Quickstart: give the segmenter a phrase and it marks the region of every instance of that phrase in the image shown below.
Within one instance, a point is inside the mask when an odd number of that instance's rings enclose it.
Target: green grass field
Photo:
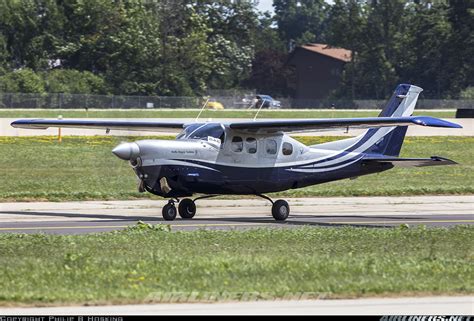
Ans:
[[[15,110],[11,109],[5,110],[0,110],[0,118],[57,118],[59,114],[64,118],[194,118],[199,114],[199,109],[191,110],[170,109],[152,110],[143,109],[139,110],[90,110],[87,112],[84,110],[56,110],[52,109],[46,110]],[[262,110],[259,114],[258,118],[333,118],[356,117],[376,117],[380,112],[379,110],[369,111],[337,110]],[[200,115],[201,119],[216,118],[253,118],[257,110],[206,110]],[[423,115],[444,118],[454,118],[456,112],[452,111],[425,111],[421,112],[415,111],[415,115]]]
[[[84,235],[0,234],[0,305],[97,304],[142,303],[185,300],[201,301],[208,299],[208,293],[212,293],[215,300],[238,300],[246,297],[246,293],[251,293],[254,299],[297,298],[303,295],[307,298],[345,298],[366,296],[441,295],[473,295],[474,228],[470,226],[459,226],[451,228],[402,227],[390,229],[344,227],[340,228],[254,229],[247,231],[219,231],[169,232],[165,229],[136,227],[117,232]],[[183,293],[173,297],[172,293]]]
[[[37,137],[0,137],[0,201],[50,200],[54,201],[69,200],[100,200],[146,198],[155,197],[147,193],[141,194],[136,191],[136,178],[128,163],[117,158],[111,152],[112,148],[122,141],[131,141],[145,138],[105,136],[79,137],[75,136],[64,137],[62,144],[57,143],[56,137],[39,136]],[[315,186],[278,193],[279,196],[293,197],[312,196],[351,196],[374,195],[413,195],[436,194],[474,194],[474,137],[407,137],[402,149],[401,157],[428,157],[434,155],[442,156],[457,161],[460,165],[452,166],[428,167],[391,170],[383,173],[365,176],[354,180],[343,180]],[[312,144],[337,139],[337,137],[299,137],[305,144]]]

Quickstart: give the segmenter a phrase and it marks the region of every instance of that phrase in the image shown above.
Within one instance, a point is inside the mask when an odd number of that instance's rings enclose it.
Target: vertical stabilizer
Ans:
[[[392,127],[372,128],[362,134],[356,137],[338,141],[321,144],[313,146],[321,149],[338,150],[342,150],[346,152],[363,152],[369,154],[376,154],[396,157],[399,155],[407,130],[407,126],[396,126]],[[379,117],[403,117],[412,115],[419,95],[423,90],[419,87],[407,84],[398,85],[393,94],[379,115]]]
[[[379,115],[379,117],[397,117],[410,116],[413,114],[418,97],[422,90],[420,87],[407,84],[399,84],[390,99]],[[380,139],[366,151],[366,153],[381,154],[389,156],[398,156],[400,152],[407,130],[408,126],[400,126],[396,127],[373,129],[368,130],[364,135],[372,135],[376,136],[381,135]]]

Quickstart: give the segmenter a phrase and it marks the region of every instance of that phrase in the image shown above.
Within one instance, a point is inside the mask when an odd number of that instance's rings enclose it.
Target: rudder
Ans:
[[[422,90],[422,88],[408,84],[399,84],[386,105],[381,112],[378,117],[399,117],[412,116],[418,97]],[[395,157],[399,155],[407,130],[408,126],[391,127],[388,133],[386,129],[373,129],[369,130],[364,134],[372,136],[377,135],[377,133],[386,132],[376,143],[366,150],[366,153],[371,154],[380,154]]]

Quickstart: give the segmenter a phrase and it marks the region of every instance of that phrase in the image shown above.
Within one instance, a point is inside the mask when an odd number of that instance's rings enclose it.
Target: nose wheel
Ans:
[[[163,207],[162,211],[162,215],[165,220],[170,221],[174,220],[175,219],[177,215],[177,211],[173,200],[171,200]]]

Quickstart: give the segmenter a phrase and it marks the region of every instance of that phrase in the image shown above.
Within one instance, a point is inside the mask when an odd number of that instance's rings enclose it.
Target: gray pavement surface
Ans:
[[[392,227],[401,225],[452,226],[462,224],[474,224],[474,195],[459,196],[377,197],[294,198],[289,200],[291,214],[286,222],[275,222],[271,215],[271,206],[269,202],[258,198],[247,198],[227,200],[211,199],[197,201],[197,214],[193,220],[185,220],[178,217],[175,221],[164,221],[161,216],[161,207],[166,204],[166,200],[103,201],[68,202],[0,203],[0,232],[69,234],[94,233],[122,229],[141,221],[153,224],[169,224],[173,230],[220,229],[243,229],[263,227],[289,228],[303,226],[323,226],[327,227],[348,226],[379,227]]]
[[[445,119],[447,120],[462,125],[463,129],[442,128],[418,126],[409,126],[407,133],[408,136],[474,136],[474,119]],[[19,118],[0,118],[0,136],[26,136],[49,135],[58,135],[58,128],[53,128],[42,130],[21,129],[11,127],[10,123]],[[294,135],[313,136],[356,136],[365,130],[357,129],[346,131],[342,129],[338,130],[322,131]],[[73,135],[86,136],[105,135],[105,130],[64,128],[62,131],[62,136]],[[111,130],[109,135],[122,136],[136,136],[153,135],[153,132],[133,131],[121,131]],[[163,119],[146,118],[142,119],[134,118],[135,121],[167,121],[171,122],[175,121],[194,122],[194,119],[189,118]],[[246,119],[203,119],[200,121],[218,121],[223,122],[238,121],[242,121]],[[174,131],[167,133],[159,133],[159,135],[175,135]],[[109,118],[100,120],[133,120],[120,118],[114,119]]]
[[[463,297],[431,297],[399,298],[387,298],[340,300],[265,301],[249,302],[220,303],[200,304],[195,303],[171,304],[130,305],[114,306],[87,306],[65,307],[21,308],[0,308],[0,315],[100,315],[216,315],[260,315],[264,314],[275,315],[398,315],[473,315],[474,297],[470,296]]]

